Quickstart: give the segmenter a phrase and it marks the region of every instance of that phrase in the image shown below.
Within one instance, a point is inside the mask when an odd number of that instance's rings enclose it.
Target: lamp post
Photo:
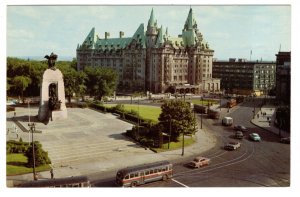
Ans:
[[[201,130],[202,128],[202,121],[203,111],[201,111]],[[202,110],[203,108],[203,97],[201,97],[202,105]]]
[[[171,120],[171,115],[167,116],[169,117],[169,129],[168,142],[168,150],[170,148],[170,144],[171,132],[171,124],[172,118]]]
[[[182,141],[182,157],[184,154],[184,130],[182,133],[182,138],[183,136]]]
[[[32,134],[31,136],[32,140],[31,138],[32,142],[32,146],[33,162],[33,179],[36,180],[37,180],[37,178],[35,168],[35,150],[33,137],[33,133],[35,130],[35,123],[31,122],[33,123],[28,123],[28,125],[30,128],[31,134]]]

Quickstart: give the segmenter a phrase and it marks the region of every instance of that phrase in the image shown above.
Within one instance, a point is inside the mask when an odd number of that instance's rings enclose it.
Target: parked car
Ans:
[[[222,120],[222,125],[229,126],[231,126],[233,123],[233,118],[229,117],[224,117]]]
[[[247,129],[245,126],[241,125],[235,125],[234,128],[234,130],[240,131],[244,132],[248,130]]]
[[[199,168],[206,165],[209,165],[210,161],[210,159],[205,157],[197,157],[192,160],[194,161],[190,161],[188,164],[188,166],[195,168]]]
[[[290,137],[285,137],[287,138],[281,138],[280,141],[281,143],[290,144]]]
[[[236,131],[235,136],[235,138],[239,139],[243,139],[244,136],[242,131]]]
[[[250,135],[249,133],[249,138],[254,141],[261,141],[261,137],[256,133],[251,133]]]
[[[241,143],[239,142],[231,142],[227,143],[224,147],[225,150],[235,150],[241,147]]]

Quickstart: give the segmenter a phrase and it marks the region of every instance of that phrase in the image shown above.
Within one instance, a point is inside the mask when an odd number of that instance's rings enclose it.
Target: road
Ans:
[[[237,141],[233,138],[234,132],[232,128],[221,126],[221,120],[213,120],[204,118],[203,123],[204,129],[214,133],[218,138],[217,146],[202,155],[211,159],[211,165],[198,169],[190,169],[184,165],[190,160],[182,162],[174,162],[174,176],[169,180],[164,182],[160,181],[146,184],[139,187],[286,187],[290,185],[290,145],[278,143],[279,139],[277,135],[261,129],[253,125],[250,120],[253,115],[253,109],[259,107],[259,102],[250,101],[242,103],[242,105],[231,110],[230,115],[234,120],[234,124],[241,124],[247,127],[246,136],[241,142],[242,144],[241,148],[235,151],[226,151],[222,148],[225,143],[229,141]],[[97,174],[92,177],[92,183],[97,187],[114,187],[114,174],[108,174],[106,179],[97,180]],[[257,132],[262,138],[262,142],[253,142],[248,139],[248,135],[252,132]],[[198,121],[201,119],[198,116]]]

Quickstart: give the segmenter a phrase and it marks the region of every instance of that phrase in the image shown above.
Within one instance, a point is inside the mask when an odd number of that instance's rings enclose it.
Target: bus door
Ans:
[[[144,171],[141,171],[140,174],[140,181],[142,184],[145,183],[145,176]]]

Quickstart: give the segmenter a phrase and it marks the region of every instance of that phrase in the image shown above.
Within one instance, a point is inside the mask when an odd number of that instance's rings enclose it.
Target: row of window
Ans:
[[[164,166],[166,167],[156,169],[152,169],[139,172],[137,172],[126,175],[124,179],[129,179],[145,175],[149,175],[160,172],[164,172],[168,170],[168,166]]]

